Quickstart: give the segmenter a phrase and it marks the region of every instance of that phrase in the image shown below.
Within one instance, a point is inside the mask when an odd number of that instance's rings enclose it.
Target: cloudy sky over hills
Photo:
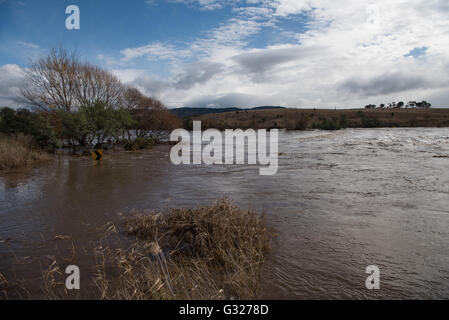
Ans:
[[[449,100],[449,2],[445,0],[274,0],[178,0],[88,1],[24,0],[20,1],[0,0],[0,105],[20,106],[21,100],[18,94],[29,59],[35,58],[60,45],[77,51],[84,60],[100,65],[116,74],[125,82],[135,85],[145,93],[161,99],[167,106],[252,107],[262,105],[278,105],[307,108],[361,107],[369,103],[377,104],[403,100],[429,100],[436,107],[448,107]],[[65,28],[65,7],[71,4],[77,4],[81,11],[81,31],[70,31]]]

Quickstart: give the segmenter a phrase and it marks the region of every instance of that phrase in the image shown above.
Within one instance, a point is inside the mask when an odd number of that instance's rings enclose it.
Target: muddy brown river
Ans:
[[[41,291],[39,279],[45,264],[55,255],[67,264],[79,264],[83,277],[90,277],[93,263],[92,243],[98,240],[98,228],[110,222],[120,225],[121,217],[132,209],[152,209],[168,207],[192,207],[209,204],[218,197],[227,196],[240,206],[254,209],[266,215],[267,223],[278,233],[273,242],[273,250],[265,264],[260,299],[354,299],[449,298],[449,129],[414,128],[410,129],[355,129],[332,132],[315,131],[297,132],[279,132],[279,170],[276,176],[259,176],[259,166],[240,165],[224,166],[189,165],[173,166],[169,158],[170,146],[158,146],[149,151],[112,154],[99,164],[88,158],[61,157],[37,168],[14,173],[0,174],[0,273],[8,278],[23,282],[24,289],[9,292],[10,297],[26,297]],[[373,264],[380,268],[380,290],[367,290],[365,268]],[[55,241],[57,235],[67,236],[71,240]],[[80,297],[89,297],[89,292],[81,290]]]

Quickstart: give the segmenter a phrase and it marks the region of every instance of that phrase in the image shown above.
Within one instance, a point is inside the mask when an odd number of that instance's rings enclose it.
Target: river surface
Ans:
[[[168,207],[192,207],[209,204],[220,196],[227,196],[240,206],[254,209],[265,214],[267,222],[276,231],[273,247],[264,268],[260,299],[356,299],[449,298],[449,129],[415,128],[411,129],[351,129],[334,132],[313,131],[297,132],[279,132],[279,170],[276,176],[259,176],[259,166],[241,165],[222,166],[190,165],[173,166],[169,158],[170,146],[158,146],[149,151],[112,154],[99,164],[88,158],[63,157],[34,169],[0,175],[0,273],[24,280],[36,279],[36,283],[24,282],[23,298],[40,290],[37,280],[47,259],[59,253],[68,264],[75,263],[84,271],[93,263],[91,244],[98,235],[96,230],[108,222],[120,223],[121,215],[133,209],[152,209]],[[373,264],[380,268],[380,290],[367,290],[365,268]],[[54,236],[69,236],[71,241],[55,241]],[[71,252],[72,243],[78,252]]]

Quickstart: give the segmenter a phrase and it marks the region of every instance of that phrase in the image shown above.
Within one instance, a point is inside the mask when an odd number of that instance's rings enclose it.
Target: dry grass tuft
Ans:
[[[135,213],[125,220],[125,231],[138,239],[129,250],[118,250],[112,255],[117,262],[119,281],[106,280],[104,271],[99,267],[97,286],[102,289],[102,298],[114,299],[256,299],[262,261],[271,250],[270,242],[271,234],[261,217],[256,213],[233,206],[229,200],[221,199],[211,206],[194,209],[170,209],[165,212],[154,212],[147,214]]]
[[[6,170],[17,169],[29,166],[37,162],[47,160],[50,158],[49,154],[38,151],[33,147],[32,138],[27,136],[19,135],[15,137],[6,137],[0,136],[0,170]]]

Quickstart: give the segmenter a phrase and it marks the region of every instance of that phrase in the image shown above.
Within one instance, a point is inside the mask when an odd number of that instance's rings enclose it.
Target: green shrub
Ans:
[[[137,138],[133,140],[125,140],[124,143],[124,149],[128,151],[134,151],[149,148],[155,144],[155,141],[152,139],[141,138]]]
[[[59,111],[58,116],[62,124],[62,138],[68,140],[71,145],[78,145],[90,147],[103,144],[107,141],[118,142],[124,131],[133,125],[134,121],[129,112],[122,108],[116,109],[111,108],[101,101],[94,102],[96,103],[82,106],[78,112],[74,113]]]
[[[382,126],[380,120],[373,118],[363,118],[362,121],[362,127],[367,128],[374,128]]]
[[[340,130],[341,128],[340,124],[339,123],[336,118],[332,119],[328,119],[324,117],[320,117],[321,123],[314,123],[313,126],[314,129],[329,130]]]
[[[348,123],[346,115],[341,115],[339,120],[339,124],[341,128],[345,128],[347,127],[347,123]]]
[[[16,110],[5,107],[0,110],[0,133],[9,136],[21,134],[32,137],[38,147],[48,149],[53,149],[57,142],[57,136],[54,128],[50,123],[49,119],[44,114],[31,111],[27,109],[20,109]]]
[[[301,118],[301,119],[297,121],[295,126],[295,130],[303,130],[307,129],[307,120],[303,118]]]
[[[184,120],[184,129],[189,130],[193,130],[193,120],[188,118],[187,118],[185,119]]]

